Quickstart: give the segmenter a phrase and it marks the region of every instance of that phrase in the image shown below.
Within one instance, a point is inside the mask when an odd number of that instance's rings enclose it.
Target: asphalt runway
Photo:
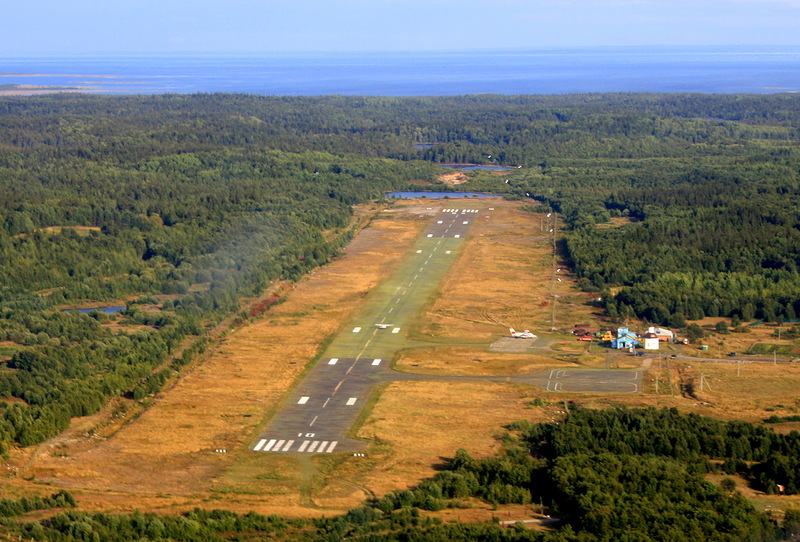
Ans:
[[[391,369],[392,355],[408,345],[405,328],[419,313],[441,282],[450,266],[455,260],[473,221],[490,219],[491,211],[470,205],[463,207],[446,207],[438,213],[394,272],[367,296],[359,313],[334,340],[251,447],[254,452],[301,453],[350,453],[365,450],[365,442],[349,439],[347,435],[378,385],[399,380],[467,380],[523,382],[541,386],[546,391],[582,391],[637,392],[641,390],[641,374],[636,371],[605,371],[555,370],[533,376],[483,377],[455,377],[420,375],[397,372]]]

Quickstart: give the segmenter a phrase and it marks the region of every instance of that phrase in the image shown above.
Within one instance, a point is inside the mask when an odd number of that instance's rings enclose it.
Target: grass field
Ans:
[[[97,416],[76,420],[63,436],[36,447],[14,451],[1,484],[6,494],[47,493],[61,487],[74,491],[82,508],[113,511],[146,510],[173,512],[198,506],[306,517],[342,513],[367,497],[407,487],[432,474],[461,446],[477,457],[496,454],[504,425],[514,420],[553,421],[563,415],[563,402],[573,400],[598,408],[621,404],[667,406],[728,419],[762,420],[772,415],[787,416],[800,407],[800,365],[667,360],[651,365],[644,395],[549,394],[537,387],[503,382],[404,381],[387,384],[373,395],[353,434],[369,443],[367,457],[255,454],[247,446],[301,379],[308,366],[329,347],[348,347],[345,331],[354,318],[382,314],[377,288],[397,288],[386,278],[409,264],[427,240],[419,237],[438,209],[453,202],[396,202],[378,214],[347,248],[343,256],[299,281],[283,299],[258,318],[227,334],[197,367],[174,386],[151,399],[151,405],[135,419],[109,433],[96,430],[116,423],[112,407]],[[553,255],[553,241],[540,215],[523,211],[521,203],[493,200],[490,218],[480,213],[468,236],[424,280],[429,296],[419,296],[397,310],[398,321],[408,322],[412,334],[395,358],[397,370],[424,374],[488,376],[537,373],[551,367],[634,367],[640,359],[576,341],[568,331],[578,323],[604,324],[590,295],[579,291],[560,257]],[[745,352],[753,344],[768,343],[794,349],[793,341],[773,339],[770,327],[722,336],[710,335],[708,352],[700,353],[697,345],[676,345],[666,352],[709,357],[730,351]],[[533,330],[539,336],[532,351],[521,353],[489,352],[489,346],[510,328]],[[466,517],[491,517],[493,511],[477,505],[474,510],[458,512]],[[799,423],[774,424],[779,431],[797,429]],[[781,506],[780,497],[770,497],[770,506]]]

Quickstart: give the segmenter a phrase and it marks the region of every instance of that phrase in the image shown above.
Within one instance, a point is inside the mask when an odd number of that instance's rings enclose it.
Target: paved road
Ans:
[[[309,453],[357,452],[367,447],[364,442],[351,439],[346,436],[379,384],[399,380],[469,380],[518,382],[536,384],[548,391],[576,392],[581,391],[638,392],[641,388],[641,374],[636,371],[600,371],[554,370],[531,376],[485,377],[459,377],[422,375],[402,373],[390,369],[392,355],[409,344],[405,328],[422,309],[443,278],[475,220],[485,220],[491,216],[490,210],[470,206],[465,208],[445,208],[436,215],[397,270],[368,296],[359,314],[336,338],[251,447],[255,452]]]

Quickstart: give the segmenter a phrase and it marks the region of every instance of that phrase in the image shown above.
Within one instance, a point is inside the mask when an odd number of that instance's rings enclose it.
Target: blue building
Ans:
[[[628,328],[619,328],[617,331],[617,338],[611,341],[612,348],[621,349],[628,349],[641,346],[641,342],[635,332],[631,332]]]

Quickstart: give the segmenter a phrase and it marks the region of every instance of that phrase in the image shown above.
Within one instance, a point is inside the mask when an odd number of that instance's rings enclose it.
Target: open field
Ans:
[[[70,489],[85,509],[176,512],[197,506],[297,516],[331,515],[351,508],[367,497],[410,486],[429,476],[461,446],[477,457],[498,452],[503,425],[514,420],[553,421],[563,416],[564,400],[600,407],[617,404],[671,406],[712,416],[757,421],[772,414],[787,415],[800,407],[800,366],[676,361],[651,366],[643,393],[549,393],[544,385],[513,381],[447,380],[451,377],[493,377],[546,374],[552,369],[576,370],[638,367],[642,359],[576,341],[567,331],[579,323],[601,324],[590,295],[578,291],[559,257],[553,258],[553,240],[544,216],[521,211],[519,203],[491,200],[492,213],[478,213],[466,242],[460,242],[452,259],[428,285],[433,294],[408,305],[409,335],[396,338],[395,370],[434,379],[384,381],[372,392],[351,436],[366,443],[366,456],[253,453],[250,449],[321,356],[335,348],[351,348],[353,318],[382,313],[375,293],[415,254],[423,231],[442,208],[453,206],[452,200],[396,202],[376,216],[348,247],[341,258],[306,277],[264,315],[229,333],[191,373],[153,399],[148,409],[108,438],[94,437],[112,420],[95,417],[76,420],[66,436],[14,454],[2,483],[9,494]],[[531,329],[540,337],[520,353],[490,351],[490,346],[510,328]],[[738,343],[709,344],[721,351],[748,343],[769,342],[766,332],[750,331],[721,338]],[[463,519],[492,517],[490,508],[458,512]],[[701,371],[711,390],[687,392]],[[695,354],[698,347],[674,346],[676,354]],[[656,392],[655,377],[662,383]]]

